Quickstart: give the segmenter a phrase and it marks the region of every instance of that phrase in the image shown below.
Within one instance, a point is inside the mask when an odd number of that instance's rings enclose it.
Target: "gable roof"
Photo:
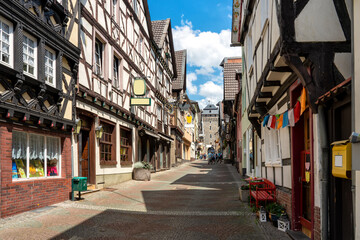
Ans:
[[[177,78],[174,78],[173,83],[173,90],[177,91],[186,90],[186,65],[187,51],[185,50],[180,50],[175,52],[176,66]]]
[[[242,61],[241,57],[234,57],[232,58],[224,58],[220,65],[224,68],[223,74],[224,82],[224,101],[233,100],[235,100],[236,95],[239,91],[239,83],[236,77],[236,74],[242,70]]]
[[[176,66],[175,53],[172,34],[171,21],[169,17],[168,19],[164,20],[159,20],[153,21],[151,22],[152,30],[152,34],[157,50],[161,49],[163,45],[166,38],[166,35],[168,35],[171,55],[174,75],[173,78],[177,77],[176,70],[175,72]]]

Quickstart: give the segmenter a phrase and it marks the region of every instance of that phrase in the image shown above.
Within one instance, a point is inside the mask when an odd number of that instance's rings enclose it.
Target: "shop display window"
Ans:
[[[50,137],[37,134],[29,134],[27,133],[14,131],[12,139],[12,178],[15,179],[40,178],[56,176],[59,176],[60,164],[60,139],[55,137]]]
[[[121,128],[120,133],[120,152],[121,156],[120,158],[122,167],[131,167],[132,165],[131,152],[132,154],[131,147],[131,131],[123,128]]]

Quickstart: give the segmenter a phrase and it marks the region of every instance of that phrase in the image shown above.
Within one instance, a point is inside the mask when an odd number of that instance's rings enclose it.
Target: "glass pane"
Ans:
[[[2,23],[2,29],[5,33],[9,34],[10,31],[8,30],[10,29],[8,25],[4,23]]]
[[[12,139],[12,177],[13,179],[22,178],[26,178],[27,169],[26,158],[27,138],[26,134],[21,132],[13,132]]]
[[[44,171],[44,152],[45,148],[44,143],[44,136],[32,134],[30,134],[29,141],[29,157],[30,161],[29,170],[29,177],[43,177],[45,176]]]
[[[47,176],[59,176],[59,168],[60,156],[59,147],[60,143],[59,138],[47,137],[47,154],[46,158],[47,164]]]
[[[33,40],[29,39],[28,40],[29,46],[32,48],[36,47],[35,46],[35,44]]]
[[[23,65],[23,71],[27,72],[27,64],[25,62]]]
[[[34,68],[31,66],[29,66],[29,71],[28,71],[30,74],[34,74]]]
[[[2,57],[2,61],[8,63],[9,63],[9,55],[3,54]]]

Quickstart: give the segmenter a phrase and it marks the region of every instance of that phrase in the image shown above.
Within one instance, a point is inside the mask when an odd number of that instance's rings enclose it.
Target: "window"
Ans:
[[[37,62],[36,45],[37,44],[36,39],[29,35],[25,33],[24,32],[23,41],[23,72],[29,74],[36,78],[36,66]]]
[[[160,120],[161,122],[162,118],[162,111],[161,106],[157,105],[157,114],[158,120]]]
[[[116,57],[114,57],[113,62],[113,85],[115,88],[119,88],[119,59]]]
[[[103,53],[103,43],[96,39],[95,46],[95,74],[102,76],[100,75],[102,75]]]
[[[132,139],[131,136],[131,130],[126,130],[128,129],[121,128],[120,131],[120,151],[121,157],[120,155],[121,166],[124,167],[130,167],[132,166],[131,153],[132,155],[131,146]]]
[[[12,65],[12,52],[11,45],[13,44],[12,39],[13,36],[12,31],[12,24],[4,19],[0,17],[0,62],[3,63],[7,64]]]
[[[158,72],[158,81],[161,85],[162,83],[163,77],[163,73],[161,69],[159,67]]]
[[[210,125],[210,129],[211,131],[211,127]]]
[[[117,10],[117,0],[113,0],[112,3],[112,8],[113,6],[112,13],[113,18],[116,22]]]
[[[36,134],[29,134],[27,133],[14,131],[12,137],[12,179],[18,179],[39,178],[57,176],[61,176],[60,172],[61,168],[60,138],[47,136]]]
[[[137,0],[133,0],[133,9],[136,15],[138,14]]]
[[[56,83],[55,82],[55,72],[56,66],[55,53],[54,51],[46,47],[45,50],[45,83],[55,87]]]
[[[269,130],[265,129],[265,147],[266,145],[265,154],[265,159],[266,165],[270,166],[273,165],[281,164],[280,142],[279,136],[280,132],[279,130]]]
[[[166,78],[166,83],[165,81],[166,87],[166,89],[169,93],[170,91],[170,83],[168,78]]]
[[[212,134],[210,134],[210,138],[212,138]]]
[[[103,134],[101,139],[100,140],[100,164],[105,165],[116,165],[116,158],[115,153],[116,149],[115,148],[115,127],[112,125],[101,122],[101,124],[103,128]]]

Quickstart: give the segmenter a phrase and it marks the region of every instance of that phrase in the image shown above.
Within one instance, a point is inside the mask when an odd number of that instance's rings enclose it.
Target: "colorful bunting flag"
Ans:
[[[288,117],[289,125],[290,127],[294,127],[295,125],[294,113],[294,109],[290,109],[288,112]]]
[[[277,121],[276,116],[272,116],[271,126],[270,126],[273,130],[275,128],[276,124],[276,119]]]
[[[277,129],[280,129],[282,127],[283,123],[283,114],[281,114],[278,119]]]
[[[306,108],[306,92],[305,88],[303,88],[300,99],[301,108],[300,115],[302,115]]]
[[[289,125],[288,112],[287,110],[283,115],[283,119],[282,128],[284,128]]]
[[[271,128],[271,125],[273,116],[270,116],[268,122],[267,127],[270,128]]]
[[[264,118],[263,123],[263,127],[265,127],[267,125],[270,115],[266,115]]]

